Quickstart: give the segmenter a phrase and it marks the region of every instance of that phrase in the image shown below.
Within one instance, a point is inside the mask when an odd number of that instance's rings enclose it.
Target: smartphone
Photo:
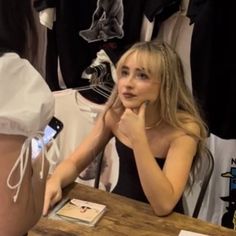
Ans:
[[[46,145],[53,139],[51,138],[56,138],[56,137],[63,128],[63,124],[60,120],[55,117],[54,116],[46,127],[45,126],[43,140],[44,145]],[[32,159],[34,159],[38,156],[42,149],[42,141],[35,138],[33,138],[31,143],[32,149]]]

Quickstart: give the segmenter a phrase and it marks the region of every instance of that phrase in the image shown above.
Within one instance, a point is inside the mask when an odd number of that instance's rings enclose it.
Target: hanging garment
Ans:
[[[85,1],[73,0],[69,1],[61,0],[54,1],[44,0],[37,0],[34,5],[37,10],[41,11],[47,8],[52,7],[56,8],[56,20],[53,25],[53,29],[48,31],[48,37],[46,61],[46,80],[52,90],[60,90],[58,79],[58,58],[63,79],[67,88],[74,88],[80,86],[87,85],[86,81],[81,80],[81,75],[85,68],[91,64],[92,59],[96,57],[96,53],[101,49],[107,49],[111,50],[119,57],[122,52],[128,47],[140,39],[141,28],[144,13],[149,20],[153,20],[153,17],[161,12],[165,12],[163,8],[169,6],[179,1],[167,0],[162,0],[158,1],[150,0],[137,0],[135,3],[131,0],[89,0]]]
[[[214,168],[212,176],[207,190],[205,195],[201,209],[199,214],[199,218],[207,221],[227,227],[235,229],[236,227],[235,216],[236,210],[235,206],[236,196],[235,194],[236,188],[235,182],[236,178],[236,139],[225,140],[211,134],[208,141],[208,146],[212,153],[214,158]]]
[[[58,91],[53,93],[55,98],[55,116],[63,122],[64,128],[55,140],[58,146],[60,151],[60,155],[58,161],[55,165],[51,165],[50,172],[52,173],[57,165],[63,160],[67,158],[81,143],[88,134],[93,126],[98,116],[104,109],[104,105],[96,104],[90,101],[85,98],[75,89],[66,89],[68,90]],[[113,189],[116,183],[118,176],[118,161],[113,138],[106,146],[103,159],[103,167],[101,172],[100,183],[100,188],[109,191]],[[90,186],[94,186],[95,182],[95,171],[98,164],[96,158],[78,177],[76,181]],[[50,159],[54,159],[52,154],[49,152]]]
[[[236,196],[235,192],[236,164],[236,127],[235,123],[236,115],[236,98],[235,91],[236,81],[234,73],[234,69],[236,62],[235,58],[236,48],[235,43],[234,10],[236,6],[235,1],[227,1],[223,3],[217,0],[191,0],[188,11],[188,15],[191,21],[194,25],[191,46],[191,64],[193,92],[198,101],[205,116],[211,134],[210,134],[208,146],[214,157],[215,165],[212,177],[207,190],[199,216],[202,219],[231,228],[236,228],[235,216],[235,206]]]
[[[155,21],[153,30],[152,35],[152,39],[155,39],[158,35],[159,29],[163,21],[164,21],[173,14],[178,11],[179,11],[180,7],[181,0],[161,0],[155,1],[151,0],[147,0],[148,4],[146,6],[145,10],[145,14],[149,20],[150,22]]]
[[[157,38],[158,39],[168,43],[171,47],[175,49],[181,59],[183,65],[185,77],[185,81],[191,92],[192,90],[191,74],[190,63],[190,49],[193,26],[189,24],[190,22],[189,18],[186,15],[188,4],[188,2],[184,1],[182,1],[181,6],[180,6],[178,11],[173,14],[160,25],[160,27]]]
[[[60,68],[66,87],[71,88],[86,85],[85,81],[81,79],[81,75],[85,68],[89,66],[94,58],[96,57],[96,53],[101,49],[111,49],[119,54],[123,51],[125,47],[139,40],[141,26],[145,0],[138,0],[134,5],[132,0],[126,1],[107,1],[111,5],[113,9],[117,6],[119,10],[118,12],[111,12],[110,18],[105,20],[105,16],[108,15],[109,11],[101,15],[101,20],[96,24],[93,18],[97,10],[96,16],[99,17],[98,8],[100,3],[105,4],[106,1],[95,1],[97,0],[81,1],[76,0],[70,1],[56,1],[56,20],[53,26],[53,30],[48,30],[48,38],[46,62],[46,80],[52,90],[59,90],[58,75],[57,66],[59,57]],[[38,0],[36,6],[39,11],[48,6],[42,1],[43,7]],[[116,20],[116,18],[121,22],[116,24]],[[117,17],[113,16],[117,13]]]
[[[192,0],[188,11],[188,15],[194,24],[191,45],[191,65],[192,77],[193,93],[199,103],[209,128],[210,132],[224,139],[236,139],[236,95],[235,91],[236,83],[235,69],[236,61],[235,55],[236,51],[236,32],[234,12],[236,7],[236,1],[228,1],[224,2],[216,0]]]

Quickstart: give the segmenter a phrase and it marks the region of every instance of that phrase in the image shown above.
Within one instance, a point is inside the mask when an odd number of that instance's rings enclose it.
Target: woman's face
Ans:
[[[160,87],[160,83],[157,78],[157,76],[151,75],[141,66],[137,59],[136,53],[132,53],[125,61],[123,65],[121,66],[119,75],[118,76],[118,94],[121,101],[124,107],[133,109],[135,108],[139,108],[143,102],[148,101],[150,105],[155,103],[159,97]]]

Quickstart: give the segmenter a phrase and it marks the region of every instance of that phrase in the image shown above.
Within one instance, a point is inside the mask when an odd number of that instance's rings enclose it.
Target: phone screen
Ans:
[[[43,141],[44,145],[48,144],[53,137],[54,139],[61,130],[62,130],[63,126],[62,122],[57,119],[54,116],[53,118],[50,122],[46,127],[44,130],[44,132]],[[31,143],[32,147],[32,159],[36,158],[38,156],[42,149],[42,141],[34,138]]]

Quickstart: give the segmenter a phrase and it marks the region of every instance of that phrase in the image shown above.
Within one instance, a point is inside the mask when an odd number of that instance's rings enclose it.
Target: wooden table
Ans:
[[[166,217],[157,217],[153,212],[151,208],[148,204],[143,203],[114,194],[79,184],[73,184],[64,190],[65,196],[71,197],[99,203],[107,205],[108,210],[95,227],[91,227],[68,222],[51,220],[45,217],[41,218],[35,227],[29,232],[28,236],[76,236],[80,235],[87,236],[87,235],[91,236],[95,235],[102,236],[136,236],[143,235],[177,236],[181,229],[212,235],[227,236],[236,236],[236,232],[230,229],[225,228],[183,215],[176,213],[174,213]]]

